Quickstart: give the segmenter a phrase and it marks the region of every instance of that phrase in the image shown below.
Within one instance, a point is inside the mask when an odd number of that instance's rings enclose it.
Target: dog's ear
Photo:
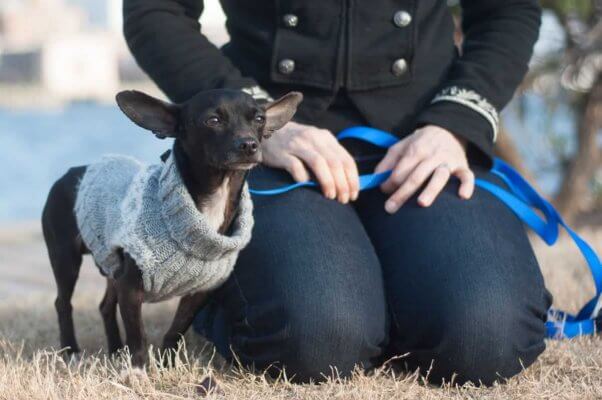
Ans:
[[[303,95],[299,92],[290,92],[280,98],[270,103],[265,106],[266,122],[265,130],[268,135],[273,132],[281,128],[292,119],[299,105],[303,99]]]
[[[179,106],[160,100],[138,91],[131,90],[119,92],[116,96],[116,101],[119,107],[125,115],[129,117],[132,121],[141,127],[151,131],[159,138],[171,137],[175,137],[178,129],[179,119]]]

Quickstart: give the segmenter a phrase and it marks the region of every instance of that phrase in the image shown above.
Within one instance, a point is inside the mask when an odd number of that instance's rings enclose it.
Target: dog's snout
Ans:
[[[240,152],[245,154],[248,155],[252,155],[256,153],[259,147],[259,144],[257,140],[253,138],[248,137],[246,138],[242,138],[237,140],[237,148]]]

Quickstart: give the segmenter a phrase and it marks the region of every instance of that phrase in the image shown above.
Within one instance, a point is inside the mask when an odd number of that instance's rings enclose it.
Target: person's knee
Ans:
[[[469,299],[465,297],[465,301],[450,301],[435,314],[431,319],[440,331],[438,343],[430,350],[421,355],[418,365],[432,383],[452,382],[460,384],[468,381],[478,384],[490,385],[496,381],[502,381],[519,373],[534,362],[541,352],[545,349],[544,336],[544,325],[542,317],[537,315],[518,299],[508,297],[491,301],[480,299]]]
[[[284,368],[288,377],[298,382],[319,381],[333,375],[341,377],[349,376],[356,366],[369,367],[375,358],[380,355],[382,345],[385,339],[385,316],[366,315],[355,309],[344,307],[340,304],[331,304],[331,306],[323,305],[319,308],[293,308],[286,310],[285,323],[280,333],[274,336],[282,338],[273,345],[278,348],[273,365],[278,367],[271,370],[279,374],[279,368]]]

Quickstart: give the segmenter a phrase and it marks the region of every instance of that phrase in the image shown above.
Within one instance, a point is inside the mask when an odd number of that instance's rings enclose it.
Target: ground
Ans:
[[[109,360],[103,351],[104,335],[97,307],[104,289],[104,283],[89,260],[84,264],[74,299],[75,321],[78,339],[86,354],[80,359],[66,363],[55,350],[58,343],[58,331],[53,303],[55,287],[37,223],[0,229],[0,399],[169,399],[198,398],[203,395],[202,383],[208,376],[220,383],[221,392],[212,391],[206,398],[245,399],[513,399],[602,399],[602,339],[590,338],[568,341],[549,341],[547,349],[539,360],[519,376],[491,388],[478,388],[471,385],[437,388],[427,385],[416,375],[401,375],[384,368],[368,376],[358,371],[354,378],[344,381],[336,378],[336,373],[324,384],[296,385],[289,383],[285,375],[276,380],[249,373],[225,364],[212,353],[212,348],[190,332],[187,336],[187,348],[182,350],[182,361],[170,370],[153,366],[144,374],[131,369],[126,356]],[[564,237],[559,245],[550,249],[534,238],[534,243],[548,287],[555,296],[555,305],[574,311],[593,294],[593,286],[588,271],[574,246]],[[145,322],[151,341],[156,344],[166,328],[175,305],[174,301],[145,307]],[[602,229],[584,228],[580,231],[602,253]]]

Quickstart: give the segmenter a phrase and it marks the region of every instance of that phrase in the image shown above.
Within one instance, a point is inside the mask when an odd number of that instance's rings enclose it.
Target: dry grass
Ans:
[[[75,294],[74,303],[77,334],[81,346],[87,352],[81,360],[67,363],[53,348],[57,343],[57,326],[50,293],[33,296],[22,295],[9,297],[0,304],[0,399],[132,399],[143,398],[158,399],[199,398],[200,383],[208,376],[216,377],[224,393],[211,393],[207,398],[242,399],[526,399],[602,399],[602,340],[596,338],[548,343],[548,349],[536,363],[521,375],[504,384],[488,388],[479,388],[472,386],[435,388],[427,385],[416,375],[399,375],[382,369],[367,377],[359,372],[350,380],[342,380],[332,377],[324,384],[292,385],[284,375],[276,381],[261,375],[253,375],[223,364],[218,358],[213,358],[210,347],[191,334],[187,335],[188,348],[182,351],[182,361],[170,370],[151,366],[145,375],[133,371],[126,356],[109,360],[102,351],[104,336],[97,306],[103,287],[99,287]],[[557,304],[574,310],[590,296],[593,290],[587,271],[571,245],[566,243],[551,250],[536,245],[548,285],[556,296]],[[145,321],[151,342],[157,343],[168,322],[174,308],[174,301],[146,307]],[[602,230],[585,232],[593,244],[602,245]]]

